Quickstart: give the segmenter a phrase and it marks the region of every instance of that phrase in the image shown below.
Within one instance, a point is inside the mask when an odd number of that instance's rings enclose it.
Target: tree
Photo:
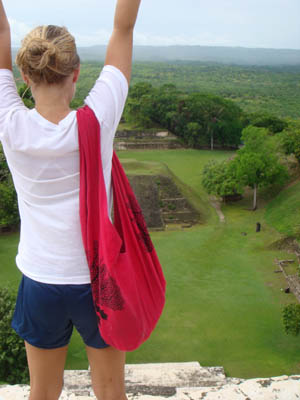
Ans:
[[[13,316],[16,300],[16,295],[6,288],[0,287],[0,381],[4,381],[10,384],[17,384],[28,383],[29,379],[29,374],[27,364],[26,354],[24,342],[11,327],[11,321]]]
[[[276,116],[267,113],[255,112],[257,113],[248,114],[246,117],[247,125],[253,125],[253,126],[266,128],[273,134],[281,132],[285,129],[287,128],[288,124],[287,122],[280,118]]]
[[[138,125],[147,128],[153,124],[149,115],[149,110],[151,110],[151,99],[154,89],[150,83],[140,82],[130,88],[129,94],[124,112],[125,118],[127,121]]]
[[[129,93],[129,97],[133,99],[140,99],[143,95],[147,95],[151,93],[153,91],[153,87],[152,84],[145,82],[139,82],[131,87],[130,88]]]
[[[202,184],[203,186],[209,194],[213,194],[222,197],[223,201],[225,201],[226,197],[229,196],[241,195],[243,192],[243,186],[237,178],[236,174],[231,162],[227,160],[219,162],[212,160],[207,164],[205,165],[202,174]]]
[[[140,82],[133,86],[129,93],[129,95],[125,110],[125,116],[126,120],[139,126],[147,128],[154,126],[160,126],[170,130],[170,117],[177,107],[177,100],[179,93],[175,86],[170,84],[155,88],[148,83]]]
[[[240,139],[242,128],[241,115],[241,111],[239,107],[235,105],[232,101],[224,99],[218,96],[209,95],[200,93],[193,93],[181,98],[179,104],[176,118],[180,121],[180,130],[178,133],[178,127],[175,133],[181,135],[188,144],[193,143],[193,147],[209,146],[213,150],[216,142],[223,146],[228,146],[237,147],[240,143]],[[198,124],[199,128],[197,135],[194,130],[189,128],[189,123]]]
[[[241,149],[237,151],[237,157],[233,160],[233,164],[236,171],[236,175],[240,182],[245,186],[249,186],[254,190],[253,205],[253,210],[256,210],[257,206],[257,189],[260,187],[267,187],[276,184],[281,185],[285,183],[288,177],[288,173],[286,167],[280,164],[278,157],[275,151],[275,147],[269,139],[267,129],[250,126],[243,130],[242,138],[244,145]]]
[[[0,229],[9,229],[17,227],[19,224],[20,220],[18,208],[17,196],[9,169],[5,158],[1,144],[0,145]],[[35,104],[30,89],[26,84],[22,84],[18,89],[18,93],[22,99],[26,107],[33,108]]]
[[[74,110],[76,110],[81,107],[83,106],[84,102],[83,100],[78,98],[74,98],[71,102],[70,104],[70,108]]]
[[[298,121],[291,121],[288,127],[284,131],[279,134],[279,138],[280,142],[281,143],[284,150],[285,154],[289,155],[290,154],[294,154],[297,159],[298,163],[300,163],[300,122]]]
[[[201,130],[201,127],[198,122],[189,122],[186,127],[186,140],[189,146],[193,147],[197,144],[198,140],[199,131]]]
[[[221,122],[221,117],[224,110],[224,108],[222,107],[217,107],[219,108],[215,109],[211,115],[208,115],[208,122],[207,126],[208,132],[208,136],[210,136],[211,140],[211,150],[214,150],[214,128],[217,123]]]
[[[300,304],[290,304],[286,306],[285,306],[283,310],[283,321],[285,330],[287,334],[290,334],[295,336],[299,335],[300,331]]]
[[[140,82],[132,87],[130,91],[129,96],[125,110],[125,116],[126,120],[139,126],[146,127],[159,126],[167,129],[183,139],[187,144],[193,147],[199,147],[210,146],[213,150],[216,142],[220,145],[225,146],[237,147],[240,143],[240,139],[242,128],[241,109],[232,102],[221,97],[199,93],[184,94],[171,84],[166,84],[156,88],[145,82]]]
[[[10,177],[7,183],[0,183],[0,228],[3,229],[3,228],[10,229],[19,226],[19,216],[17,198],[13,183]]]
[[[19,217],[17,197],[10,172],[8,168],[1,144],[0,145],[0,228],[12,228],[19,225]]]
[[[153,122],[163,127],[171,130],[171,122],[170,117],[172,113],[177,111],[178,103],[179,99],[181,96],[181,92],[179,92],[175,85],[171,84],[166,84],[154,89],[153,93],[151,94],[152,98],[152,105],[150,113],[150,117]]]
[[[30,88],[25,84],[24,84],[19,87],[18,92],[19,95],[22,99],[25,106],[31,109],[34,108],[35,104]]]

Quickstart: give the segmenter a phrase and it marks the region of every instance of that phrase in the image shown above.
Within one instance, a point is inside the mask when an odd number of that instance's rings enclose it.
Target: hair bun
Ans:
[[[56,63],[55,57],[57,50],[55,45],[52,41],[48,41],[44,39],[35,37],[30,40],[26,45],[25,49],[24,49],[28,56],[27,57],[28,63],[31,68],[37,70],[42,70],[48,67],[55,67]]]
[[[75,41],[72,35],[68,32],[66,28],[49,25],[47,26],[41,26],[36,28],[26,36],[22,43],[22,46],[17,55],[16,62],[20,69],[26,74],[36,83],[43,82],[50,84],[54,83],[58,83],[73,72],[79,65],[80,61],[77,53]]]

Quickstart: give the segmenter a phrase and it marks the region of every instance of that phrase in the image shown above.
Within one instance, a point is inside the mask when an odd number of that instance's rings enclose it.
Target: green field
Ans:
[[[177,183],[201,213],[201,224],[188,229],[168,229],[164,232],[153,232],[152,236],[167,279],[167,298],[165,310],[157,327],[150,339],[138,350],[127,355],[127,363],[193,361],[199,361],[202,366],[224,366],[227,375],[245,378],[300,374],[300,338],[287,336],[284,332],[281,313],[284,305],[296,301],[292,294],[285,294],[281,289],[287,286],[283,276],[275,273],[274,258],[295,258],[294,256],[278,250],[271,250],[269,245],[283,236],[276,228],[281,219],[281,211],[277,215],[274,210],[292,197],[288,191],[279,204],[268,193],[259,194],[257,212],[249,211],[252,203],[251,192],[239,203],[222,205],[222,210],[225,216],[225,222],[221,223],[201,185],[201,172],[204,164],[211,158],[220,160],[232,156],[231,152],[220,151],[172,150],[168,151],[149,151],[119,152],[120,158],[131,172],[142,173],[146,168],[154,173],[167,171],[174,176]],[[18,235],[0,236],[1,284],[16,287],[20,276],[14,264]],[[76,333],[72,338],[67,363],[67,369],[87,368],[84,348]],[[255,229],[258,221],[262,223],[262,231],[256,234]],[[292,190],[300,192],[299,185]]]

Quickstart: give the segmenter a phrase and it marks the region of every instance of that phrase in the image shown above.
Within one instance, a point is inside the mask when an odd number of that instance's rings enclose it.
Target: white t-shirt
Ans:
[[[14,182],[17,193],[21,223],[20,241],[16,261],[18,267],[23,274],[36,281],[55,284],[79,284],[90,283],[90,276],[82,241],[79,213],[79,155],[76,111],[71,112],[56,125],[42,117],[35,109],[29,110],[25,107],[17,92],[12,72],[3,68],[0,72],[0,138]],[[123,74],[114,66],[105,66],[85,102],[94,111],[101,126],[101,151],[104,176],[108,198],[108,204],[111,205],[111,165],[114,135],[122,114],[128,91],[128,84]]]

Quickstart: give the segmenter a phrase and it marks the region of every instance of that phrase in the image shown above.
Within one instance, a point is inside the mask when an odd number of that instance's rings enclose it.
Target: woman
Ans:
[[[69,104],[74,95],[80,67],[74,39],[66,29],[50,25],[36,28],[26,36],[18,53],[16,61],[24,80],[31,89],[35,102],[35,110],[26,109],[17,93],[12,74],[10,31],[3,4],[0,0],[0,137],[17,191],[21,221],[20,240],[16,262],[23,275],[12,325],[25,342],[30,375],[30,400],[55,400],[59,398],[63,385],[63,374],[68,345],[73,327],[77,328],[85,343],[91,371],[93,389],[97,399],[126,399],[124,381],[125,354],[107,345],[100,336],[92,301],[89,272],[81,238],[79,214],[79,161],[76,112],[70,110]],[[110,203],[111,165],[113,138],[121,116],[128,91],[131,69],[133,31],[139,7],[140,0],[117,0],[113,31],[107,50],[104,69],[84,102],[94,111],[101,126],[101,150],[104,175],[108,198]]]

